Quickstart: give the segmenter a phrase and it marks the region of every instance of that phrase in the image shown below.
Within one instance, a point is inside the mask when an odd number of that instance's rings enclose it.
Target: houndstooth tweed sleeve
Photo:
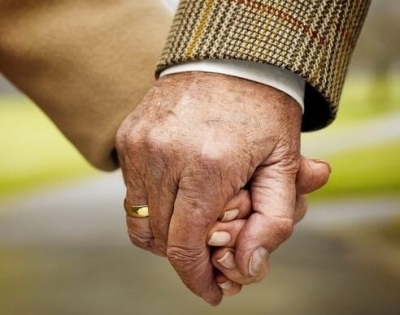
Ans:
[[[157,74],[170,66],[193,60],[216,59],[237,59],[269,64],[287,69],[298,74],[307,81],[305,95],[305,108],[302,127],[303,131],[317,130],[327,126],[335,118],[349,62],[370,4],[371,0],[181,0],[162,55],[157,68]]]

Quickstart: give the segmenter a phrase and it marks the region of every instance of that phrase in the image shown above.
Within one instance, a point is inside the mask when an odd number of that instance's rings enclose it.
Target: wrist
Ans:
[[[213,114],[218,111],[222,117],[225,110],[240,112],[241,117],[250,124],[253,120],[258,122],[262,118],[270,125],[277,123],[284,123],[285,120],[290,120],[290,124],[294,126],[299,126],[299,134],[302,118],[302,112],[301,108],[295,100],[280,90],[273,87],[248,80],[229,75],[195,71],[197,72],[185,72],[167,75],[159,79],[156,84],[157,89],[162,89],[163,93],[167,98],[171,95],[186,95],[190,98],[194,95],[202,95],[206,99],[203,103],[187,104],[188,107],[193,106],[202,106],[209,101],[207,98],[213,99],[214,103]]]
[[[232,59],[227,60],[223,59],[206,59],[181,63],[167,68],[160,73],[160,77],[176,73],[191,72],[203,72],[224,74],[260,83],[278,89],[292,97],[301,106],[303,113],[304,111],[305,80],[298,75],[290,71],[273,65],[242,60]]]

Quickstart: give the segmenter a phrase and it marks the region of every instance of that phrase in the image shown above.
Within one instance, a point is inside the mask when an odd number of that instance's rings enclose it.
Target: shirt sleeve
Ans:
[[[214,59],[219,60],[239,60],[275,66],[295,73],[305,80],[304,109],[302,124],[302,131],[312,131],[326,127],[335,119],[349,63],[367,13],[371,0],[343,0],[339,1],[291,0],[180,0],[165,47],[157,67],[156,75],[173,66],[189,62]]]
[[[237,60],[209,59],[207,60],[193,61],[175,65],[164,70],[160,75],[161,77],[171,74],[194,71],[217,73],[233,76],[249,80],[273,87],[285,93],[294,99],[301,107],[304,113],[304,104],[305,80],[298,75],[288,70],[271,65],[258,63],[250,61]]]

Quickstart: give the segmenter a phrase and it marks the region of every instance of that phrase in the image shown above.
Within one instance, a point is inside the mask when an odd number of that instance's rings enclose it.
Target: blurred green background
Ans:
[[[125,192],[120,174],[102,174],[88,165],[80,155],[36,106],[10,86],[4,79],[0,79],[0,136],[2,147],[0,151],[0,314],[16,315],[33,314],[175,314],[333,314],[400,314],[400,45],[400,3],[394,0],[374,2],[353,59],[337,119],[328,129],[302,136],[303,153],[307,156],[316,156],[330,162],[332,166],[331,178],[326,187],[311,196],[309,213],[292,238],[273,255],[271,275],[261,284],[245,288],[242,294],[226,301],[218,308],[211,308],[187,292],[166,261],[132,248],[126,239],[123,212],[120,204]]]

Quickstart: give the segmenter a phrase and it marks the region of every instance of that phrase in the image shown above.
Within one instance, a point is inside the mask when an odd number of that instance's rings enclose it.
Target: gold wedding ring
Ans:
[[[144,218],[149,216],[148,205],[129,205],[125,200],[124,202],[124,207],[127,214],[129,216],[136,218]]]

